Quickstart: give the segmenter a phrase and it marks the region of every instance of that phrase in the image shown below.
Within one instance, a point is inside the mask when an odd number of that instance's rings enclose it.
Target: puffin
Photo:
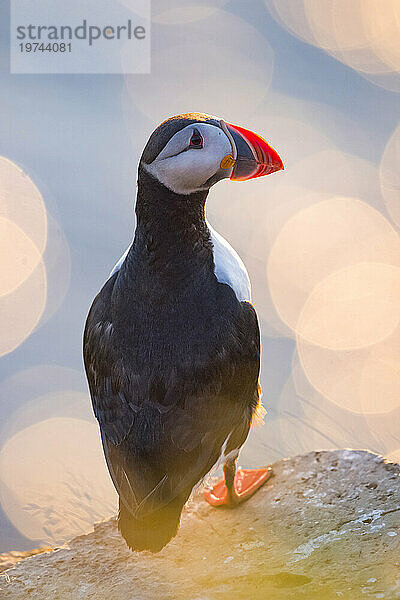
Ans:
[[[213,506],[234,507],[249,498],[271,475],[271,468],[237,469],[238,454],[248,435],[251,424],[263,410],[259,380],[260,362],[260,334],[257,316],[252,304],[249,277],[242,260],[225,239],[210,226],[205,215],[205,203],[211,187],[221,180],[244,181],[274,173],[284,168],[278,153],[260,136],[247,129],[203,113],[188,113],[171,117],[160,124],[151,135],[143,151],[138,168],[136,207],[136,226],[133,242],[112,270],[108,279],[92,303],[85,325],[83,344],[84,363],[94,414],[98,421],[105,458],[111,478],[119,497],[118,528],[129,548],[135,551],[159,552],[177,533],[182,510],[193,489],[218,464],[223,463],[223,478],[205,492],[205,499]]]

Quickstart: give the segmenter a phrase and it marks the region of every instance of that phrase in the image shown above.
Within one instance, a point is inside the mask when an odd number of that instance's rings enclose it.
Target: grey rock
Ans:
[[[400,598],[400,487],[399,466],[367,451],[340,450],[315,452],[278,462],[273,467],[275,476],[246,503],[233,510],[212,508],[203,501],[201,492],[197,492],[185,508],[178,536],[158,555],[130,553],[118,532],[115,519],[95,525],[93,533],[73,539],[67,547],[26,558],[16,557],[20,562],[0,575],[0,597],[5,600],[155,600],[248,600],[288,600],[301,598],[313,600],[386,598],[390,600]]]

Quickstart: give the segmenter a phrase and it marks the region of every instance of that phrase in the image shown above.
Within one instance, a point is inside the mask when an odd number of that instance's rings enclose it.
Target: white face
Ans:
[[[232,154],[231,142],[223,130],[216,126],[204,123],[194,123],[187,126],[175,134],[152,163],[143,167],[164,185],[173,191],[180,194],[188,194],[201,190],[207,189],[218,180],[230,176],[232,172],[232,167],[223,169],[219,166],[226,155]]]

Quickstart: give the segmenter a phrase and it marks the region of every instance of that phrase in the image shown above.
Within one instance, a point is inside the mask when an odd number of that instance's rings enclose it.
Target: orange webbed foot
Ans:
[[[238,469],[235,474],[234,481],[234,490],[230,493],[226,484],[225,479],[220,480],[211,489],[204,491],[204,496],[206,501],[213,506],[226,506],[232,508],[250,498],[272,475],[272,470],[269,466],[265,468],[251,469]]]

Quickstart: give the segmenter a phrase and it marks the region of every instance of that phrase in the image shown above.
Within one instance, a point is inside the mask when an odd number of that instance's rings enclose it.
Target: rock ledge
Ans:
[[[301,598],[313,600],[386,598],[390,600],[400,598],[400,487],[399,466],[367,451],[340,450],[315,452],[278,462],[273,466],[275,475],[252,499],[235,510],[213,509],[206,504],[199,491],[186,506],[179,535],[159,555],[131,554],[117,531],[115,519],[95,525],[93,533],[73,539],[67,547],[26,558],[0,576],[0,597],[5,600],[81,600],[231,600],[275,600]]]

